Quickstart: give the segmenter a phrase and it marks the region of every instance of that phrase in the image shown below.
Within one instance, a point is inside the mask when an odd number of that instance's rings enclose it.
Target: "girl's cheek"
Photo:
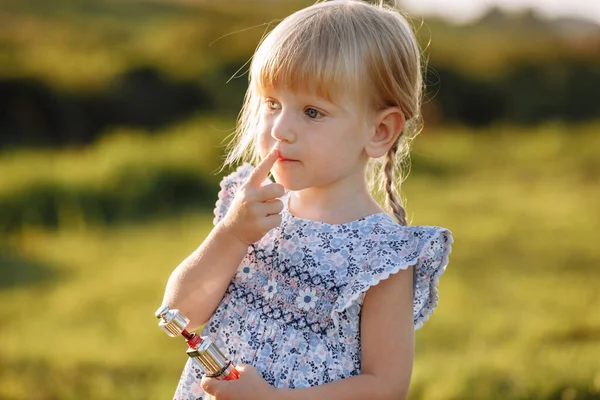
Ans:
[[[274,140],[270,134],[270,130],[263,126],[259,126],[259,130],[258,145],[261,157],[265,157],[274,145]]]

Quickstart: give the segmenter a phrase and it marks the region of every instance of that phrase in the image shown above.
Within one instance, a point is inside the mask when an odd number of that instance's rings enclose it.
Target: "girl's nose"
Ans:
[[[296,137],[294,130],[293,116],[283,112],[278,116],[272,128],[271,133],[272,137],[279,142],[284,142],[291,143],[295,141]]]

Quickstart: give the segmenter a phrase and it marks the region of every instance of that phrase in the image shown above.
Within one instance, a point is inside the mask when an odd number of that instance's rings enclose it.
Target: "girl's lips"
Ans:
[[[290,159],[283,157],[280,156],[277,161],[280,162],[295,162],[299,160]]]

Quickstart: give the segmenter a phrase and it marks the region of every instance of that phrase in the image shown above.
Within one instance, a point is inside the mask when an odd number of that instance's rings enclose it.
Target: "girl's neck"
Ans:
[[[297,191],[291,192],[288,205],[290,213],[296,217],[316,221],[332,224],[340,224],[347,223],[372,214],[383,212],[381,208],[371,196],[364,180],[361,184],[346,184],[339,182],[334,185],[321,187],[313,187]]]

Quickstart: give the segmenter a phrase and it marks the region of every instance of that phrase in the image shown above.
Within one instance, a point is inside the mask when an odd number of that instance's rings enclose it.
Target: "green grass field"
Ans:
[[[411,399],[439,400],[472,399],[567,400],[600,399],[600,247],[597,242],[600,225],[600,170],[598,125],[578,126],[548,125],[537,129],[493,128],[493,132],[471,132],[456,128],[426,132],[415,141],[412,171],[404,188],[411,223],[450,227],[456,237],[449,268],[441,281],[439,307],[418,335]],[[153,313],[161,302],[164,286],[171,270],[200,243],[210,229],[212,217],[208,211],[190,210],[169,216],[149,217],[137,223],[99,224],[68,221],[51,230],[34,224],[0,238],[0,398],[13,400],[128,399],[165,399],[171,397],[186,356],[183,341],[168,338],[157,326]],[[179,129],[171,130],[151,140],[122,133],[84,152],[32,153],[0,156],[0,199],[42,179],[68,186],[102,187],[120,162],[141,163],[149,160],[164,168],[176,165],[204,176],[218,167],[218,150],[210,140],[212,152],[196,158],[193,149],[204,149],[201,139],[216,135],[205,121],[193,121]]]

